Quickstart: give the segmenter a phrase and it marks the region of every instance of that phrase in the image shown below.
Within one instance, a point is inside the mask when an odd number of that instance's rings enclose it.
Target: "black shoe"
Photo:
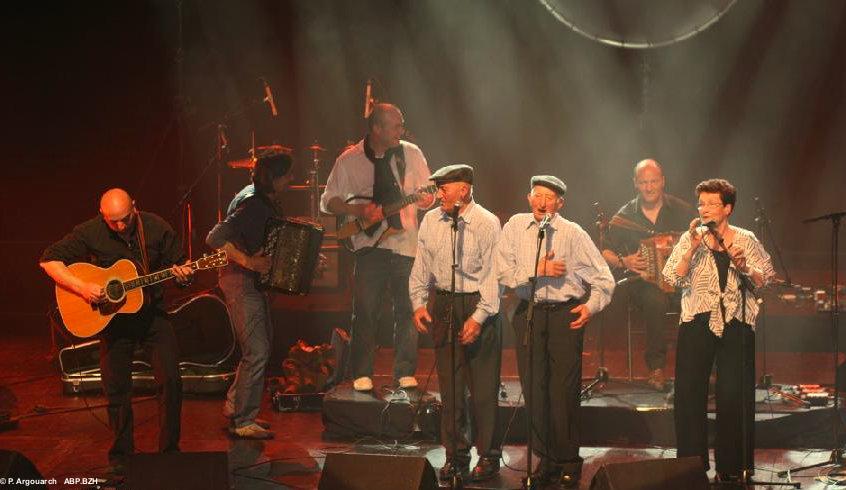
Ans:
[[[105,474],[108,480],[119,479],[126,477],[128,470],[126,461],[113,461],[106,467]]]
[[[449,459],[439,471],[439,476],[440,480],[445,481],[451,480],[457,468],[462,478],[467,478],[469,475],[469,462],[461,462],[457,463]]]
[[[532,480],[537,483],[544,485],[554,483],[556,483],[560,477],[560,470],[556,468],[554,464],[550,463],[547,458],[541,458],[538,465],[532,473]]]
[[[714,476],[714,483],[718,484],[723,488],[743,488],[751,482],[751,478],[747,477],[747,482],[744,482],[742,477],[740,475],[724,473],[718,473]]]
[[[563,471],[561,475],[559,481],[561,487],[566,488],[577,488],[579,484],[580,474]]]
[[[491,458],[483,457],[485,458],[480,458],[477,464],[473,469],[470,476],[472,481],[476,482],[490,479],[499,473],[500,466],[500,462],[499,458]]]

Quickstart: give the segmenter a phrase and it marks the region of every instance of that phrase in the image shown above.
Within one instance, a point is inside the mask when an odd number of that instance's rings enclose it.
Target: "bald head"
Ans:
[[[640,196],[642,204],[650,205],[659,203],[663,200],[665,181],[662,168],[656,160],[652,159],[646,159],[641,161],[635,166],[634,175],[634,184]]]
[[[100,212],[108,226],[114,231],[122,233],[126,231],[131,226],[134,212],[132,213],[134,204],[130,196],[125,190],[118,188],[114,188],[105,192],[100,199]]]
[[[388,103],[379,103],[374,105],[373,109],[368,119],[368,125],[370,130],[372,131],[374,126],[380,125],[384,125],[390,115],[402,118],[402,114],[400,110],[396,105]]]
[[[375,105],[373,111],[368,119],[369,133],[369,142],[373,150],[377,153],[377,157],[381,157],[380,153],[384,152],[386,149],[395,147],[400,145],[400,139],[405,132],[404,119],[402,113],[398,107],[392,104],[386,103],[380,103]]]
[[[663,170],[660,164],[656,160],[652,159],[644,159],[636,164],[634,170],[634,178],[637,179],[641,173],[647,169],[651,169],[652,171],[656,172],[663,177]]]

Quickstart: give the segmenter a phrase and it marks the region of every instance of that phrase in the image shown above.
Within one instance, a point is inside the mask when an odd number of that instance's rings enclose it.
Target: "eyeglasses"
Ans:
[[[725,205],[721,202],[717,202],[705,203],[700,202],[697,207],[701,209],[704,208],[716,208],[724,206]]]

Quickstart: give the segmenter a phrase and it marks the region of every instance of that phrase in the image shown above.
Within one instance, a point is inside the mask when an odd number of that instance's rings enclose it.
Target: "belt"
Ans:
[[[555,311],[559,309],[566,308],[570,308],[574,307],[580,303],[576,298],[561,302],[546,301],[535,303],[535,308],[547,311]],[[526,300],[520,300],[527,305],[530,303]]]
[[[448,296],[452,294],[451,291],[439,289],[436,289],[436,294],[440,296]],[[458,296],[466,296],[475,295],[479,294],[478,290],[473,292],[456,292],[455,295]]]

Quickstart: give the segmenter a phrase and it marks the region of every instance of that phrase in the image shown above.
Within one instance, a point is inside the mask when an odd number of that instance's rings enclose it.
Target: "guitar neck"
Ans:
[[[417,201],[423,193],[434,192],[437,188],[434,186],[429,186],[421,189],[421,192],[415,192],[404,197],[399,201],[383,206],[383,214],[387,216],[395,214],[405,207]]]
[[[417,195],[413,194],[405,197],[401,200],[386,206],[383,206],[383,214],[387,216],[395,214],[405,207],[413,203],[418,199]]]
[[[128,291],[149,286],[163,282],[174,277],[171,269],[166,269],[146,275],[137,277],[123,283],[126,291]],[[188,265],[192,270],[197,271],[197,266],[196,261]]]

